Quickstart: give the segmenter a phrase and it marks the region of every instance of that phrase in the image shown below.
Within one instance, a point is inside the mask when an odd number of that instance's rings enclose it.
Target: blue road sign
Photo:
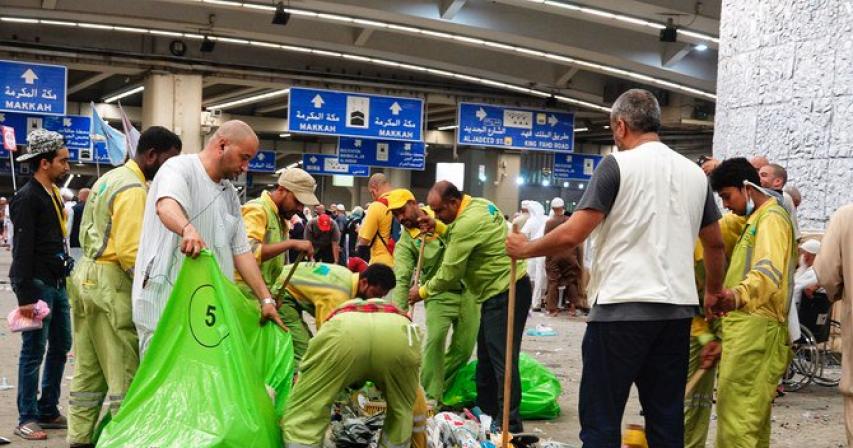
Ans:
[[[598,165],[603,157],[599,155],[585,154],[554,154],[553,176],[557,180],[568,180],[589,181]]]
[[[98,163],[110,163],[109,158],[104,141],[93,141],[91,134],[91,117],[74,115],[64,116],[48,116],[0,112],[0,124],[14,128],[18,145],[26,145],[29,132],[40,128],[58,132],[64,136],[65,143],[69,150],[71,162],[96,163],[91,150],[94,143],[98,158]],[[7,158],[10,154],[4,149],[0,147],[0,158]]]
[[[337,155],[331,154],[303,154],[303,162],[302,166],[304,170],[313,175],[347,175],[359,177],[368,177],[370,172],[370,167],[365,165],[349,164],[339,163]]]
[[[272,173],[276,172],[276,151],[265,151],[263,150],[258,152],[254,158],[249,161],[249,172]]]
[[[0,60],[0,87],[3,93],[0,105],[0,111],[29,113],[43,115],[66,115],[66,105],[67,67],[62,66]]]
[[[338,143],[338,160],[342,163],[394,168],[416,170],[425,170],[425,144],[421,142],[410,142],[386,140],[381,140],[341,137]]]
[[[460,103],[458,109],[457,144],[527,150],[536,150],[556,152],[573,152],[574,117],[572,113],[543,110],[538,110],[469,103]]]
[[[390,140],[423,141],[423,100],[415,98],[395,97],[328,90],[300,88],[290,88],[288,103],[288,126],[290,132],[297,133],[357,137],[364,137]]]

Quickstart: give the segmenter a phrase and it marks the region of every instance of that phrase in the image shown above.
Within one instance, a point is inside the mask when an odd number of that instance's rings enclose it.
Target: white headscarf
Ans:
[[[528,210],[529,216],[521,230],[522,233],[530,239],[536,239],[542,237],[544,234],[544,228],[546,222],[543,205],[537,201],[523,201],[524,206]]]

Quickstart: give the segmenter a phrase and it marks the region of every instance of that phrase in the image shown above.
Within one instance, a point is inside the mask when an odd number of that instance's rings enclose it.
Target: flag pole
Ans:
[[[13,191],[17,192],[16,178],[15,171],[14,154],[13,156],[14,151],[9,151],[9,157],[11,165],[11,174],[13,186]]]

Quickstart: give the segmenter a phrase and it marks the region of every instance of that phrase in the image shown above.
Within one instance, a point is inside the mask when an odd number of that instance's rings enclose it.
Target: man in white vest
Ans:
[[[592,308],[582,346],[583,366],[579,400],[580,436],[585,446],[620,446],[622,416],[632,383],[636,384],[644,413],[649,446],[683,448],[683,403],[688,364],[690,321],[700,303],[695,290],[693,250],[697,234],[705,250],[706,280],[706,298],[720,295],[724,260],[723,243],[718,222],[720,213],[713,199],[705,174],[696,164],[672,150],[659,140],[660,108],[654,96],[646,90],[632,89],[622,94],[612,106],[610,124],[618,151],[602,160],[595,172],[587,190],[570,219],[538,240],[528,241],[521,235],[508,235],[506,253],[515,258],[551,256],[568,251],[581,244],[590,234],[596,247],[588,289]]]

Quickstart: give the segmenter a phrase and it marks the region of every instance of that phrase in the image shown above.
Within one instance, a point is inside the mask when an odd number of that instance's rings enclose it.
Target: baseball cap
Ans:
[[[337,204],[336,209],[339,211],[346,211],[346,209],[344,205],[342,204]]]
[[[817,255],[821,247],[820,241],[813,239],[809,239],[801,244],[799,247],[805,251]]]
[[[320,230],[324,232],[328,232],[331,228],[331,217],[327,214],[321,214],[317,220],[317,224]]]
[[[302,169],[296,168],[289,168],[280,175],[278,181],[278,185],[282,186],[293,193],[298,201],[304,205],[311,206],[319,204],[319,201],[314,193],[316,186],[316,182],[312,176]]]
[[[386,198],[387,200],[387,208],[390,210],[395,210],[401,208],[406,205],[407,201],[415,201],[415,197],[409,190],[405,189],[396,189],[389,192]]]
[[[559,197],[554,197],[550,204],[551,208],[564,208],[565,205],[563,199]]]

